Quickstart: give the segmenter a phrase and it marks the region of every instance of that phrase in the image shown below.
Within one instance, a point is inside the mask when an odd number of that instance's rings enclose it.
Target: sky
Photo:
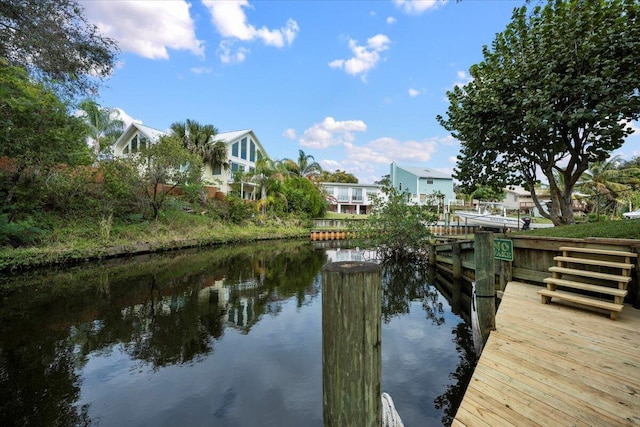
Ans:
[[[429,168],[451,174],[461,145],[436,121],[437,114],[445,115],[449,104],[445,92],[469,81],[469,68],[482,60],[482,51],[509,22],[514,8],[524,5],[524,0],[465,0],[461,1],[421,0],[221,0],[217,1],[197,0],[80,0],[88,20],[99,28],[102,34],[117,41],[120,51],[114,73],[104,84],[97,100],[101,106],[120,109],[126,122],[134,120],[166,132],[172,123],[189,119],[214,126],[221,132],[252,129],[271,159],[298,158],[299,149],[312,156],[326,171],[342,170],[355,175],[361,183],[373,183],[389,173],[391,161],[404,166]],[[640,155],[640,125],[632,123],[636,131],[616,153],[626,160]]]

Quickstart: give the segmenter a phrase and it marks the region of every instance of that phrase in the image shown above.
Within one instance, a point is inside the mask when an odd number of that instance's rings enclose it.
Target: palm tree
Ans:
[[[211,124],[203,125],[194,120],[187,119],[185,122],[175,122],[170,127],[171,131],[182,139],[183,146],[192,153],[199,155],[205,163],[211,166],[212,172],[218,165],[224,170],[228,170],[230,165],[228,160],[226,143],[222,141],[216,141],[215,138],[219,131]]]
[[[101,149],[101,143],[108,141],[114,142],[117,137],[124,131],[124,122],[120,119],[120,115],[117,109],[102,107],[94,101],[90,99],[86,99],[79,104],[79,108],[81,112],[81,116],[87,125],[89,136],[93,141],[94,150],[97,159]]]
[[[620,194],[631,189],[625,182],[625,172],[617,167],[621,160],[620,156],[615,156],[607,160],[594,162],[589,166],[588,170],[584,172],[580,180],[577,182],[576,187],[585,193],[592,194],[595,198],[595,214],[598,215],[601,207],[606,211],[610,211],[614,209],[616,205],[616,200]]]
[[[303,150],[299,150],[299,154],[297,162],[293,160],[289,159],[284,159],[282,162],[292,175],[303,177],[307,177],[307,178],[318,175],[322,172],[322,168],[319,163],[316,162],[314,156],[310,155],[306,155]]]
[[[266,215],[267,204],[274,202],[276,198],[283,197],[279,190],[281,185],[285,178],[285,175],[282,170],[281,163],[273,161],[267,157],[263,157],[257,161],[255,170],[250,178],[252,182],[256,183],[261,195],[259,205],[262,215]]]

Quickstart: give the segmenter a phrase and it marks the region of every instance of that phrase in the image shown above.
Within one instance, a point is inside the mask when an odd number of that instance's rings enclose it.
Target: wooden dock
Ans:
[[[627,304],[616,321],[608,319],[607,312],[600,313],[559,303],[542,304],[538,294],[539,286],[512,282],[507,286],[496,316],[496,330],[492,331],[452,425],[461,426],[640,426],[640,311]]]

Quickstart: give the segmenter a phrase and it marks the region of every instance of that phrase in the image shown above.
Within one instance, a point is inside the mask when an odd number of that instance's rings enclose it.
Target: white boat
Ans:
[[[524,221],[521,219],[509,217],[503,215],[491,214],[490,212],[460,211],[455,211],[455,215],[456,215],[465,220],[466,223],[471,226],[478,226],[498,228],[509,228],[515,230],[522,229],[524,225]]]

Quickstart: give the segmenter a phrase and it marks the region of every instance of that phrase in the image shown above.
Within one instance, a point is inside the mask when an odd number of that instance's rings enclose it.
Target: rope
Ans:
[[[382,401],[382,427],[405,427],[399,415],[395,408],[393,401],[391,397],[387,392],[383,392],[381,397]]]

